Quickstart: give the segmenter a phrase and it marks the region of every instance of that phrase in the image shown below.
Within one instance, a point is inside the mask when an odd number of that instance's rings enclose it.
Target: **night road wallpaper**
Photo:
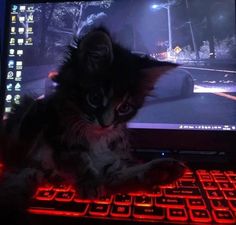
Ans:
[[[11,111],[10,105],[14,102],[18,104],[23,94],[29,94],[37,98],[42,98],[51,93],[55,85],[50,79],[51,75],[56,72],[62,62],[65,55],[67,46],[74,44],[74,38],[82,36],[94,27],[102,25],[108,29],[116,42],[134,52],[140,54],[144,54],[159,60],[176,62],[181,65],[177,69],[170,72],[161,78],[156,84],[151,97],[147,97],[145,105],[132,122],[130,127],[161,128],[180,128],[203,129],[207,128],[219,130],[226,125],[235,131],[236,121],[236,41],[235,18],[235,0],[224,1],[220,0],[138,0],[105,0],[87,2],[83,1],[54,3],[41,3],[18,5],[12,5],[9,27],[8,61],[5,112]]]

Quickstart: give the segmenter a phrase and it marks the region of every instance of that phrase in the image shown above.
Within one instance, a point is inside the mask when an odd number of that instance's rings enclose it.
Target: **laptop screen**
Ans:
[[[236,48],[235,25],[235,0],[219,1],[212,1],[208,0],[202,1],[159,1],[105,0],[103,1],[83,1],[11,4],[8,27],[7,52],[7,61],[5,89],[4,115],[10,112],[13,103],[19,104],[25,93],[39,99],[49,95],[55,85],[49,78],[55,74],[63,59],[66,47],[73,44],[73,37],[83,35],[94,26],[102,25],[108,28],[115,40],[132,51],[141,54],[146,54],[158,60],[171,61],[181,64],[179,68],[164,75],[156,84],[151,96],[147,98],[144,106],[137,115],[129,124],[129,128],[144,129],[202,130],[207,131],[236,131]]]

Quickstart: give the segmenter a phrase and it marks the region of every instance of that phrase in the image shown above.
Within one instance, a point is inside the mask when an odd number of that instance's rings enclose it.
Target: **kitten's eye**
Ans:
[[[102,105],[103,101],[103,96],[101,92],[95,91],[93,92],[91,92],[87,94],[87,101],[91,107],[92,106],[94,108],[96,108]]]
[[[126,115],[130,113],[132,110],[132,109],[131,105],[127,103],[125,103],[118,105],[118,107],[116,109],[120,116]]]

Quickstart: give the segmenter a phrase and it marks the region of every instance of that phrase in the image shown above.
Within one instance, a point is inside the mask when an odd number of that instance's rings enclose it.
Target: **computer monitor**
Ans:
[[[146,54],[158,60],[178,62],[179,68],[163,76],[156,84],[151,96],[147,97],[145,105],[128,125],[132,135],[133,145],[142,148],[186,149],[193,150],[231,150],[236,144],[236,44],[235,17],[235,0],[220,1],[176,0],[155,0],[151,1],[143,0],[134,1],[130,0],[59,1],[47,0],[36,1],[26,0],[10,0],[7,6],[4,61],[1,77],[1,91],[3,110],[3,119],[11,110],[12,104],[20,104],[22,97],[26,94],[38,98],[43,98],[49,95],[55,84],[50,79],[56,72],[63,59],[66,47],[73,44],[73,37],[83,35],[94,26],[102,25],[108,28],[116,42],[138,54]]]

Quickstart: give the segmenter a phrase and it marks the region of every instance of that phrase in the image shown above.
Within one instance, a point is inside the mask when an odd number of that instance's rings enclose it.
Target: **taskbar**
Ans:
[[[199,130],[216,131],[236,131],[236,125],[218,125],[200,124],[175,124],[157,123],[144,123],[130,122],[132,123],[128,123],[128,128],[143,129],[170,129],[189,130]]]

